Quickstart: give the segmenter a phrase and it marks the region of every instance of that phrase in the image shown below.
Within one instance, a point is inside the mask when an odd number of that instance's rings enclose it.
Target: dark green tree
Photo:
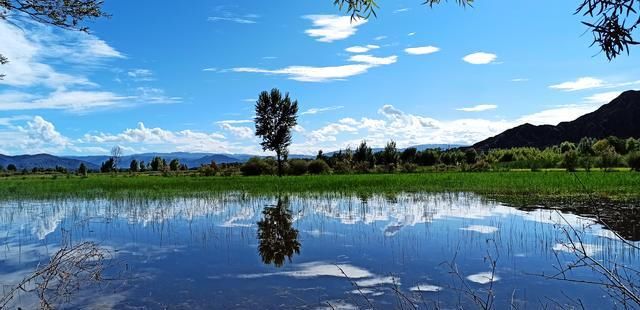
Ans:
[[[110,157],[107,161],[103,162],[100,169],[102,173],[107,173],[112,172],[116,169],[115,164],[113,157]]]
[[[258,229],[258,242],[259,240],[258,250],[262,259],[265,264],[273,264],[277,267],[282,267],[286,259],[291,260],[294,254],[299,254],[301,245],[298,239],[298,230],[293,227],[293,222],[292,213],[288,206],[288,198],[280,198],[279,196],[277,205],[265,207],[262,213],[264,217],[257,223]]]
[[[133,159],[130,163],[130,172],[134,173],[139,171],[139,168],[140,166],[137,160],[135,159]]]
[[[417,149],[415,147],[412,147],[404,149],[400,156],[400,160],[404,163],[415,163],[417,153]]]
[[[67,0],[63,1],[57,0],[0,0],[0,20],[5,20],[21,18],[26,18],[33,21],[66,29],[88,32],[88,28],[80,25],[85,20],[108,16],[102,10],[103,0]],[[0,66],[9,63],[8,59],[0,53]],[[0,80],[5,76],[0,73]]]
[[[256,135],[262,138],[261,146],[264,151],[272,151],[276,153],[278,172],[278,176],[282,176],[283,172],[283,158],[285,162],[288,155],[288,148],[292,140],[292,136],[291,129],[297,125],[298,102],[290,99],[288,92],[283,96],[279,90],[274,88],[269,92],[265,91],[260,94],[255,106],[256,118],[255,116]]]
[[[171,171],[178,171],[180,168],[180,164],[178,159],[174,159],[170,161],[169,167]]]
[[[579,5],[574,13],[593,20],[581,22],[592,31],[593,37],[592,45],[598,45],[610,61],[625,51],[629,54],[629,47],[640,43],[633,39],[633,33],[639,28],[640,22],[640,2],[635,0],[579,0]],[[377,16],[376,10],[378,9],[379,0],[333,0],[333,3],[338,6],[340,10],[345,10],[350,14],[353,20],[361,18],[368,18],[372,16]],[[443,0],[418,0],[425,4],[431,6],[440,4]],[[455,0],[456,3],[462,6],[471,6],[475,0]]]
[[[399,158],[399,154],[397,148],[396,142],[391,139],[386,145],[380,155],[382,161],[388,171],[394,171],[397,165]]]
[[[17,168],[15,164],[9,164],[7,167],[7,171],[12,172],[16,172],[17,170]]]
[[[87,176],[88,170],[85,164],[83,163],[82,162],[79,166],[78,170],[78,174],[81,176]]]
[[[161,157],[155,156],[150,163],[151,169],[153,171],[159,171],[163,170],[164,166],[166,162]]]

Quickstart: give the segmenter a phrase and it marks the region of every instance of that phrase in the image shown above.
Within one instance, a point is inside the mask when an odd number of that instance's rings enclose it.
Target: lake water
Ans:
[[[488,301],[493,308],[504,309],[513,305],[520,309],[571,307],[602,308],[621,307],[615,291],[602,286],[545,277],[558,273],[559,268],[577,260],[576,246],[605,266],[640,266],[636,241],[639,237],[638,214],[617,214],[612,226],[631,241],[624,243],[592,218],[543,209],[520,210],[473,194],[404,194],[392,196],[293,195],[277,197],[259,197],[230,193],[211,197],[153,201],[110,201],[102,200],[16,201],[0,203],[0,283],[5,294],[25,277],[46,266],[50,258],[62,248],[92,241],[104,254],[102,280],[73,282],[62,294],[54,279],[42,296],[61,308],[187,309],[238,308],[251,309],[306,308],[350,309],[355,308],[473,308]],[[26,291],[16,291],[8,306],[29,309],[39,306],[38,286],[43,281],[36,279],[25,285]],[[605,280],[589,267],[578,267],[565,274],[568,280],[597,282]],[[637,286],[640,275],[632,272],[627,275]],[[92,258],[84,263],[96,263]]]

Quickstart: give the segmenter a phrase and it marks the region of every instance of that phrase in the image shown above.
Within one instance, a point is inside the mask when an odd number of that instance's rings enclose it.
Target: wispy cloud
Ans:
[[[154,80],[153,73],[151,70],[147,69],[135,69],[128,72],[127,71],[127,75],[135,81],[152,81]]]
[[[364,46],[354,46],[346,48],[345,51],[349,52],[350,53],[365,53],[370,51],[371,50],[380,48],[380,46],[376,45],[368,45]]]
[[[422,47],[417,47],[407,48],[404,50],[407,54],[414,55],[423,55],[435,53],[441,50],[440,49],[440,48],[433,46],[420,46]]]
[[[344,106],[330,106],[332,107],[316,108],[311,108],[301,113],[301,115],[311,115],[318,114],[318,113],[330,111],[337,110],[344,108]]]
[[[499,107],[496,105],[482,104],[483,105],[478,105],[471,107],[467,107],[455,109],[458,111],[469,112],[479,112],[497,109]]]
[[[465,62],[476,65],[480,65],[494,63],[497,58],[497,55],[491,53],[481,52],[476,52],[478,53],[473,53],[465,56],[463,59]]]
[[[575,91],[602,87],[606,84],[603,80],[591,77],[581,77],[574,81],[569,81],[549,86],[550,88],[555,89],[566,91]]]
[[[370,69],[379,66],[392,64],[397,61],[397,56],[377,57],[370,55],[359,55],[350,56],[349,61],[358,63],[352,64],[336,66],[321,67],[305,66],[291,66],[280,69],[271,70],[251,67],[243,67],[229,69],[233,72],[242,73],[259,73],[277,75],[284,75],[293,80],[304,82],[323,82],[339,80],[343,80],[347,78],[365,73]]]
[[[367,23],[367,20],[359,18],[353,19],[349,16],[325,15],[308,15],[303,17],[312,21],[313,28],[305,30],[305,33],[320,42],[325,42],[329,43],[334,41],[343,40],[353,35],[357,32],[358,27]]]
[[[394,14],[406,12],[410,11],[410,8],[399,8],[401,9],[397,9],[393,11]]]
[[[590,96],[584,98],[584,99],[586,103],[597,104],[602,104],[611,102],[613,100],[619,96],[622,92],[623,91],[613,91],[611,92],[597,93]]]
[[[513,82],[526,82],[530,80],[527,78],[515,78],[510,80]]]
[[[243,17],[231,16],[216,16],[210,17],[209,16],[208,21],[213,22],[231,22],[241,24],[256,24],[257,22],[255,19],[258,17],[255,15],[247,15]]]

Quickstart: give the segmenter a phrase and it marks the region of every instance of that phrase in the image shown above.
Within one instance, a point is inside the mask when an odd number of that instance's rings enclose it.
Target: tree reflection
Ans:
[[[298,239],[298,230],[293,228],[292,212],[288,207],[288,197],[283,198],[279,197],[277,205],[264,207],[263,213],[263,218],[257,223],[258,227],[258,236],[259,244],[258,249],[264,263],[269,264],[273,264],[277,267],[281,267],[284,263],[286,257],[290,262],[294,253],[299,255],[301,245]]]

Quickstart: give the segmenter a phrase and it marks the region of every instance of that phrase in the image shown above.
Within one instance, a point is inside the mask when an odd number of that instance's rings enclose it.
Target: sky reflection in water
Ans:
[[[161,201],[88,201],[7,202],[0,209],[0,283],[6,288],[18,282],[59,249],[64,238],[73,242],[94,241],[112,252],[124,278],[100,287],[79,291],[66,307],[95,306],[122,308],[126,306],[208,308],[214,307],[269,308],[368,307],[369,302],[380,308],[395,307],[400,293],[420,307],[468,305],[472,302],[459,292],[462,281],[482,293],[492,284],[499,309],[513,302],[535,308],[552,300],[567,304],[567,295],[579,298],[588,305],[610,307],[611,300],[601,287],[545,279],[535,274],[553,273],[557,264],[575,258],[564,234],[565,220],[581,232],[585,249],[596,258],[640,266],[636,251],[615,239],[612,233],[595,224],[592,219],[545,209],[523,211],[471,194],[411,194],[367,197],[324,195],[305,197],[246,197],[239,192],[199,199],[177,199]],[[571,274],[583,279],[598,279],[588,270],[577,270]],[[36,300],[28,294],[22,294],[16,303],[27,307]],[[487,255],[497,260],[496,273],[492,274]],[[461,277],[451,275],[451,263],[454,259]]]

